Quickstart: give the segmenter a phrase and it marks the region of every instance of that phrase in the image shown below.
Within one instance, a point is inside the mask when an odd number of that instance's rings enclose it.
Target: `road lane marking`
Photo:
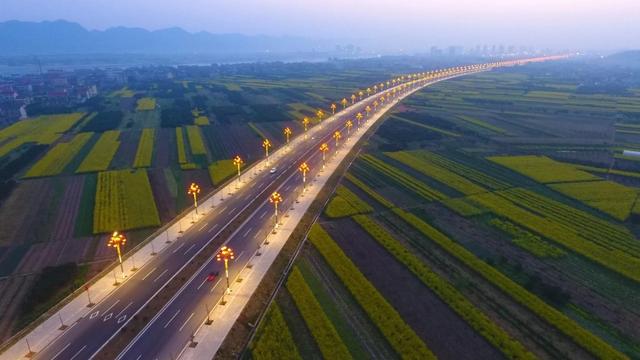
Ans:
[[[202,231],[205,227],[207,227],[208,224],[205,223],[203,226],[198,229],[198,231]]]
[[[252,227],[250,228],[244,233],[243,237],[246,238],[249,233],[253,228]]]
[[[214,224],[214,226],[206,232],[210,233],[216,229],[219,225],[220,224]]]
[[[80,350],[73,355],[70,359],[71,360],[75,359],[87,346],[85,344]]]
[[[191,250],[195,247],[195,244],[193,244],[184,252],[184,256],[185,255]]]
[[[133,304],[133,301],[132,301],[115,316],[118,317],[119,317],[129,306]]]
[[[185,243],[184,242],[182,243],[175,249],[173,250],[175,251],[171,252],[175,254],[182,246],[184,246]]]
[[[197,290],[201,290],[200,289],[204,284],[207,280],[207,278],[205,278],[202,282],[197,288]]]
[[[234,208],[230,210],[229,215],[232,215],[237,209],[237,207],[234,207]]]
[[[268,211],[264,211],[260,217],[258,218],[263,219],[267,212]]]
[[[233,260],[235,261],[239,260],[242,256],[244,254],[244,250]]]
[[[155,278],[153,282],[155,282],[161,277],[169,270],[167,269],[165,269],[159,276]]]
[[[210,293],[213,292],[213,291],[218,284],[219,284],[221,279],[218,279],[211,289],[210,292]]]
[[[102,313],[106,313],[104,314],[108,313],[115,305],[116,307],[116,304],[120,301],[119,299],[117,300],[113,303],[114,304]]]
[[[143,277],[142,280],[144,280],[150,275],[158,268],[156,267],[155,267]]]
[[[181,332],[187,323],[194,315],[194,313],[192,313],[185,321],[179,329],[179,332]]]
[[[140,360],[142,356],[142,354],[140,354],[136,359],[136,360]]]
[[[178,309],[177,311],[169,320],[165,325],[164,328],[166,329],[169,325],[175,318],[179,313],[180,313],[181,309]]]
[[[71,344],[72,343],[69,343],[65,346],[64,346],[62,350],[61,350],[52,357],[51,360],[53,360],[57,357],[68,348]]]
[[[223,211],[224,213],[224,209],[225,211],[228,206],[225,205],[225,206],[220,209],[221,214]]]

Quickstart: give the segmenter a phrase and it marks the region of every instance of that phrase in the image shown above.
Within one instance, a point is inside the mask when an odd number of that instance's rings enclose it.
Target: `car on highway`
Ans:
[[[270,173],[272,174],[275,174],[277,171],[277,169],[278,168],[274,167],[270,169]]]

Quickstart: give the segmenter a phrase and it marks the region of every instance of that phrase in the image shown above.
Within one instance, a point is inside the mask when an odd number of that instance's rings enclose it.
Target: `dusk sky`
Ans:
[[[295,35],[313,38],[341,39],[363,44],[368,48],[391,49],[425,49],[431,45],[454,45],[473,46],[477,44],[525,45],[539,47],[585,49],[621,49],[640,48],[640,1],[636,0],[490,0],[486,1],[466,0],[392,0],[325,0],[321,2],[281,0],[183,0],[179,1],[159,0],[130,0],[124,1],[102,0],[0,0],[0,21],[11,20],[37,21],[63,19],[79,23],[90,29],[103,29],[115,26],[143,27],[151,30],[177,26],[192,32],[233,33],[279,35]]]

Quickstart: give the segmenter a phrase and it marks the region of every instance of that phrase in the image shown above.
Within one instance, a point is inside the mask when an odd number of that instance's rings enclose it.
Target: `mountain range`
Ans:
[[[298,37],[251,36],[239,34],[214,34],[207,32],[191,33],[176,27],[152,31],[140,28],[114,27],[103,31],[86,29],[79,24],[62,20],[37,22],[12,21],[0,22],[0,55],[69,54],[107,54],[111,53],[154,54],[213,54],[310,51],[330,49],[330,44]]]

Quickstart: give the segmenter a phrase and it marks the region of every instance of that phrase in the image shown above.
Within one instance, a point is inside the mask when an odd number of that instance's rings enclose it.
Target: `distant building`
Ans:
[[[623,151],[622,155],[624,156],[635,157],[640,157],[640,151],[624,150]]]

